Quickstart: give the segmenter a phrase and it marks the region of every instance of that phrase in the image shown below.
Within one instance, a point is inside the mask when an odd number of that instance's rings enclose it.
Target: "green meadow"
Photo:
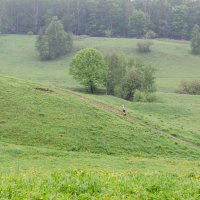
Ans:
[[[157,69],[157,86],[159,91],[172,92],[177,88],[182,80],[187,80],[198,79],[200,76],[200,69],[199,65],[200,61],[200,56],[195,56],[190,53],[190,43],[186,41],[164,40],[153,40],[152,52],[144,55],[138,53],[136,49],[138,40],[134,39],[114,38],[103,38],[81,37],[74,38],[74,52],[70,55],[66,56],[54,61],[40,61],[37,53],[35,49],[35,36],[13,35],[0,35],[0,73],[3,74],[27,79],[36,80],[40,82],[55,84],[71,88],[77,87],[78,85],[68,73],[68,64],[73,55],[79,50],[86,47],[93,47],[101,51],[105,55],[114,52],[137,57],[141,57],[144,61],[146,63],[151,65]]]
[[[35,36],[9,35],[0,35],[0,42],[0,191],[0,199],[88,199],[189,199],[200,199],[200,100],[199,96],[175,94],[174,90],[178,87],[181,80],[199,79],[200,75],[200,57],[190,55],[190,43],[185,41],[159,40],[153,41],[152,51],[146,55],[139,54],[136,50],[138,40],[134,39],[112,38],[102,38],[80,37],[74,39],[74,51],[69,55],[53,61],[41,61],[35,49]],[[141,57],[145,63],[150,64],[157,69],[157,103],[135,103],[102,94],[92,95],[80,92],[81,87],[69,74],[69,62],[73,55],[80,49],[86,47],[93,47],[105,54],[112,52]],[[121,109],[122,104],[126,105],[128,114],[126,118],[116,111]]]

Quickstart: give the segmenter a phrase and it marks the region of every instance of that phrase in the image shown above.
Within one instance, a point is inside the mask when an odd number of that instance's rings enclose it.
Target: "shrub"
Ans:
[[[146,32],[145,37],[147,39],[154,39],[156,37],[156,33],[153,31],[150,30]]]
[[[141,90],[136,90],[134,96],[134,101],[139,102],[146,102],[146,98],[145,93],[140,91]]]
[[[107,37],[111,37],[112,35],[112,30],[111,29],[107,29],[106,31],[105,29],[105,36]]]
[[[179,89],[176,90],[177,93],[184,94],[199,95],[200,95],[200,80],[194,80],[190,82],[188,81],[182,81],[180,85]]]
[[[138,90],[136,90],[134,94],[134,101],[137,102],[155,102],[157,99],[156,95],[153,93],[145,92]]]
[[[141,41],[137,43],[137,46],[138,52],[143,53],[147,53],[151,51],[150,48],[151,45],[152,47],[153,43],[149,41]]]
[[[33,35],[33,33],[34,32],[31,31],[27,32],[27,35]]]

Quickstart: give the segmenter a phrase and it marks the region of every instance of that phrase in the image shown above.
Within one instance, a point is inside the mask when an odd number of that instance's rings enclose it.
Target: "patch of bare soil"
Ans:
[[[42,88],[38,87],[34,89],[42,92],[44,92],[50,93],[55,92],[53,90],[46,88]]]

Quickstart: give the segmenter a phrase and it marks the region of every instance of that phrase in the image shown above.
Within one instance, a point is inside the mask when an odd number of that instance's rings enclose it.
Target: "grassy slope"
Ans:
[[[13,79],[5,78],[1,77],[0,82],[1,99],[0,128],[1,141],[10,143],[30,145],[34,146],[52,148],[70,151],[86,151],[94,153],[110,154],[115,155],[131,155],[154,156],[177,155],[181,157],[187,157],[191,155],[198,156],[200,152],[181,145],[163,136],[146,129],[137,124],[133,124],[118,116],[108,111],[103,110],[77,98],[72,96],[68,93],[65,95],[55,93],[45,93],[34,89],[36,85]]]
[[[199,191],[199,184],[200,164],[198,159],[200,153],[198,148],[193,149],[189,146],[185,146],[145,129],[136,123],[132,124],[123,118],[96,107],[69,94],[47,93],[36,91],[37,84],[2,76],[0,76],[0,165],[1,183],[0,181],[1,199],[29,199],[46,198],[64,199],[106,199],[145,199],[149,198],[156,199],[198,199]],[[158,69],[157,73],[159,88],[159,103],[153,104],[134,104],[109,96],[89,96],[119,109],[123,103],[128,107],[128,113],[164,130],[173,133],[186,140],[199,143],[200,128],[198,123],[200,106],[199,96],[178,95],[164,92],[174,91],[180,80],[199,78],[200,72],[199,63],[200,57],[189,55],[189,42],[165,41],[154,41],[153,51],[144,57],[146,63],[150,63]],[[39,61],[34,46],[35,36],[11,36],[0,36],[0,73],[33,80],[66,87],[78,87],[77,83],[68,75],[68,62],[73,54],[55,61],[47,62]],[[86,38],[75,41],[75,51],[81,48],[91,46],[100,50],[104,53],[114,51],[137,55],[135,48],[138,40],[122,39]],[[75,175],[71,168],[83,168],[85,175]],[[82,192],[77,195],[77,184],[74,180],[80,181],[79,187]],[[71,190],[69,185],[65,185],[64,189],[58,185],[60,183],[73,184]],[[90,189],[96,184],[90,180],[95,180],[98,184],[95,190]],[[66,181],[66,174],[71,176],[70,183]],[[113,169],[118,175],[113,181]],[[54,171],[60,171],[57,175],[49,175]],[[126,173],[127,170],[134,174],[133,180],[131,175]],[[95,175],[87,171],[96,169]],[[123,171],[122,180],[119,176],[119,171]],[[23,173],[16,177],[11,174],[18,174]],[[100,172],[103,168],[107,172]],[[64,172],[65,168],[70,171]],[[47,183],[46,187],[41,186]]]
[[[144,56],[137,53],[136,48],[138,40],[134,39],[106,38],[84,38],[82,39],[78,39],[74,41],[75,51],[87,47],[93,47],[99,49],[105,54],[108,52],[121,52],[130,55],[143,57],[145,62],[157,68],[157,83],[159,91],[174,91],[178,86],[181,80],[186,80],[195,79],[200,77],[200,69],[199,64],[200,60],[200,56],[194,56],[190,54],[190,46],[189,42],[183,42],[163,40],[155,40],[152,48],[152,52]],[[11,35],[7,36],[0,36],[0,73],[28,79],[36,80],[69,87],[76,87],[78,86],[68,73],[68,67],[69,59],[74,55],[72,54],[55,61],[48,62],[43,62],[39,60],[35,47],[35,36],[22,36]]]
[[[99,101],[116,108],[119,109],[121,108],[121,105],[125,104],[127,109],[128,114],[136,117],[142,120],[151,125],[185,140],[190,141],[197,144],[200,144],[200,124],[198,123],[200,116],[200,100],[199,96],[186,95],[182,95],[171,93],[158,93],[158,102],[154,103],[136,103],[128,102],[122,99],[116,98],[111,96],[101,95],[85,95],[91,98],[93,98]]]
[[[69,93],[61,94],[59,92],[45,93],[34,89],[38,84],[8,77],[0,76],[0,136],[0,158],[1,162],[0,169],[0,175],[1,179],[0,188],[0,198],[5,199],[107,199],[145,199],[149,198],[158,199],[168,198],[183,199],[197,199],[199,194],[198,191],[199,182],[200,164],[198,159],[200,155],[200,149],[175,143],[174,141],[147,130],[139,125],[128,122],[124,118],[91,105],[85,101],[73,96]]]

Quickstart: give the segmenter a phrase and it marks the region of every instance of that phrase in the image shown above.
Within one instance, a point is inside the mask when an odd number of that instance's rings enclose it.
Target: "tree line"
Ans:
[[[113,37],[143,37],[150,34],[151,36],[158,37],[162,37],[178,39],[190,39],[191,35],[192,29],[196,24],[200,25],[200,0],[83,0],[19,0],[0,0],[0,33],[23,34],[32,32],[37,35],[40,29],[40,28],[46,26],[51,20],[53,16],[58,16],[64,26],[65,31],[68,32],[79,35],[102,36]]]

